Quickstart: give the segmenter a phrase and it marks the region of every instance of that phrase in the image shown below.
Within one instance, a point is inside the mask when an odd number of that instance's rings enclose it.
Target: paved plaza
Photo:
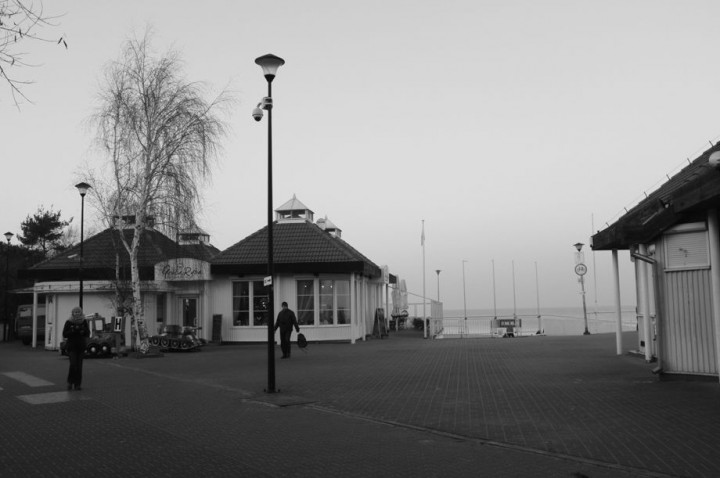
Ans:
[[[427,340],[417,331],[405,330],[357,343],[311,344],[303,351],[294,346],[291,360],[276,360],[276,394],[267,394],[267,347],[263,345],[208,345],[199,352],[166,354],[159,358],[86,359],[82,391],[66,392],[67,359],[54,352],[22,346],[19,342],[0,343],[0,477],[136,476],[409,477],[485,476],[490,477],[565,477],[720,476],[720,387],[716,381],[659,381],[641,357],[615,354],[615,335]],[[625,349],[634,348],[636,333],[624,333]]]

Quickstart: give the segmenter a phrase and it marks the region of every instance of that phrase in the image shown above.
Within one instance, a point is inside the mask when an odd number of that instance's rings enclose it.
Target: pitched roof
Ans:
[[[377,278],[381,273],[380,268],[342,239],[331,235],[312,222],[303,221],[295,223],[273,223],[273,263],[276,272],[304,272],[308,273],[353,272]],[[211,271],[219,273],[250,274],[266,273],[267,268],[267,252],[268,230],[266,226],[218,254],[211,260]]]
[[[278,212],[301,210],[303,211],[306,210],[313,212],[293,195],[292,199],[289,200],[274,211]]]
[[[173,258],[188,257],[209,261],[220,251],[214,246],[202,243],[196,244],[180,245],[157,230],[144,230],[138,253],[138,264],[140,268],[141,279],[152,279],[154,274],[154,264]],[[122,244],[119,231],[113,228],[109,228],[83,241],[83,277],[87,279],[111,279],[115,277],[116,259],[116,251],[119,252],[121,268],[129,268],[129,255]],[[78,271],[80,264],[80,243],[71,248],[38,264],[22,272],[23,277],[43,280],[75,280],[78,276]],[[131,241],[135,230],[127,229],[122,231],[127,241]]]
[[[679,223],[705,219],[705,211],[710,207],[720,208],[720,171],[708,163],[709,155],[720,149],[720,142],[698,157],[610,226],[592,236],[592,246],[594,250],[626,249],[634,244],[648,243],[675,224]]]

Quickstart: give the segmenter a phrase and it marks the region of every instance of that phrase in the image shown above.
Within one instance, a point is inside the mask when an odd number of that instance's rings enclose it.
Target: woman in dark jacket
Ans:
[[[82,374],[82,361],[86,346],[86,339],[90,334],[89,327],[85,319],[83,311],[80,307],[75,307],[72,311],[71,316],[65,323],[63,331],[63,337],[66,338],[66,351],[69,357],[69,371],[67,380],[68,384],[67,386],[68,390],[81,390]]]

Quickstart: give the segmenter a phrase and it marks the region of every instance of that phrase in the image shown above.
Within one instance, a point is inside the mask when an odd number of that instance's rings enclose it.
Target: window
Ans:
[[[349,324],[351,319],[350,302],[350,281],[346,280],[335,281],[336,305],[337,313],[337,324]]]
[[[666,269],[673,270],[684,270],[710,267],[708,236],[703,223],[692,223],[677,226],[669,233],[665,235],[666,255]]]
[[[269,305],[267,290],[262,281],[253,281],[253,321],[253,325],[257,326],[262,325],[267,325],[268,321],[268,303]]]
[[[320,280],[320,293],[319,297],[320,303],[320,324],[323,325],[333,324],[334,306],[334,295],[333,280]]]
[[[319,303],[319,325],[338,325],[350,323],[350,282],[347,280],[341,280],[321,279],[319,282],[319,291],[318,295]],[[312,281],[298,281],[298,304],[301,304],[300,293],[300,282],[312,283]]]
[[[314,289],[314,280],[297,280],[297,294],[298,312],[297,316],[299,325],[314,325],[315,322],[314,317],[315,304]]]
[[[233,326],[258,326],[267,325],[268,309],[268,295],[262,281],[239,281],[233,283]]]

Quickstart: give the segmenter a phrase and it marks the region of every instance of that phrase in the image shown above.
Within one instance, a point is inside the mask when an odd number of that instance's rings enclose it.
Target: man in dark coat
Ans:
[[[281,358],[290,358],[291,348],[291,343],[290,341],[293,327],[299,334],[299,325],[295,313],[288,308],[287,302],[282,302],[282,309],[278,314],[275,324],[274,331],[280,328],[281,348],[283,354]]]

